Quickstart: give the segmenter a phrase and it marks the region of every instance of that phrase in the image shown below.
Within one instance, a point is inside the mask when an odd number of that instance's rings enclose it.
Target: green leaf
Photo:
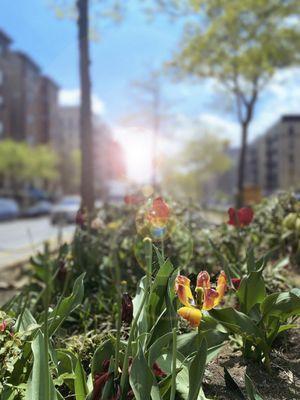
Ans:
[[[300,297],[296,295],[294,291],[289,291],[291,292],[274,293],[266,297],[260,308],[263,315],[263,318],[267,318],[271,316],[275,316],[282,320],[286,320],[288,317],[293,316],[300,315]]]
[[[130,374],[129,378],[131,387],[134,393],[136,400],[145,400],[150,399],[150,395],[152,386],[154,382],[154,377],[152,372],[148,365],[146,360],[141,346],[139,344],[139,349],[137,354],[132,363]]]
[[[33,364],[32,373],[27,385],[26,394],[26,400],[57,400],[57,395],[52,378],[49,367],[49,358],[47,353],[46,355],[44,337],[40,330],[32,343],[32,350],[34,359]]]
[[[247,251],[247,255],[246,259],[247,265],[247,270],[248,274],[256,270],[256,264],[255,260],[254,251],[253,247],[250,247]]]
[[[93,376],[97,373],[98,373],[102,372],[103,364],[104,360],[110,360],[113,355],[115,354],[115,350],[113,345],[110,339],[109,339],[99,346],[95,352],[93,356],[91,370]]]
[[[225,308],[218,310],[214,310],[209,311],[209,314],[224,326],[229,332],[236,333],[240,334],[245,337],[250,338],[255,342],[260,341],[264,341],[264,334],[254,323],[248,316],[232,308]]]
[[[245,375],[245,384],[246,390],[250,400],[263,400],[263,399],[256,389],[252,381],[248,375],[246,373]]]
[[[85,400],[87,395],[88,395],[88,388],[86,382],[86,375],[81,363],[79,359],[78,359],[76,364],[75,371],[75,380],[74,384],[75,388],[75,392],[76,400]]]
[[[160,268],[155,278],[153,283],[148,305],[148,317],[150,325],[149,326],[151,327],[162,313],[165,302],[165,296],[167,293],[168,284],[169,278],[173,271],[173,266],[168,259]]]
[[[244,395],[234,379],[232,377],[226,367],[224,367],[224,376],[226,388],[234,393],[236,398],[237,397],[240,400],[246,400]]]
[[[262,303],[266,296],[266,290],[264,280],[262,276],[262,270],[254,271],[242,279],[240,286],[237,292],[238,297],[241,305],[241,310],[245,313],[249,313],[249,312],[255,304],[259,304]]]
[[[133,300],[133,312],[134,318],[139,309],[141,304],[142,303],[145,291],[147,278],[145,275],[140,281],[138,285],[136,294]],[[144,306],[138,321],[138,329],[139,335],[148,331],[147,318],[147,314]]]
[[[63,322],[69,315],[73,311],[81,304],[84,296],[84,287],[83,282],[85,274],[86,273],[82,273],[75,281],[72,293],[70,296],[62,300],[49,315],[49,336],[53,335]]]
[[[197,400],[202,384],[205,369],[207,353],[207,344],[205,339],[202,339],[199,349],[196,354],[189,367],[189,385],[188,400]]]
[[[152,366],[158,358],[160,356],[168,351],[172,342],[172,332],[169,332],[159,338],[150,346],[149,351],[149,355],[148,362],[149,360],[149,365]]]
[[[213,242],[209,239],[209,241],[211,245],[216,256],[221,264],[223,269],[225,272],[229,284],[231,284],[232,278],[234,274],[232,274],[230,268],[228,260],[224,257],[224,256],[218,249]]]

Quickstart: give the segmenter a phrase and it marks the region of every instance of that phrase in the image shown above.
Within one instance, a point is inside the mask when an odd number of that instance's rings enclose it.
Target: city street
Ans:
[[[7,222],[0,222],[0,269],[15,263],[25,260],[42,248],[45,241],[50,241],[52,246],[56,244],[61,234],[62,239],[66,240],[71,237],[71,236],[74,231],[74,226],[70,225],[61,228],[51,225],[50,221],[48,217],[43,217],[35,219],[23,219]]]

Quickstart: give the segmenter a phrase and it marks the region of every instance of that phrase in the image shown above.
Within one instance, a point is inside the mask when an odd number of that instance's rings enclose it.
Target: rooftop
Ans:
[[[281,122],[285,123],[286,122],[300,122],[300,114],[286,114],[281,117]]]
[[[12,39],[2,30],[0,28],[0,40],[5,41],[8,45],[12,43]]]

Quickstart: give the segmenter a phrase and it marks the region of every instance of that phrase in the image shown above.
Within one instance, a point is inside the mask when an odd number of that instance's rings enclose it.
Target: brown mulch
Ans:
[[[245,371],[254,383],[261,396],[265,400],[300,400],[300,329],[293,329],[278,339],[271,356],[271,373],[267,372],[262,365],[249,361],[245,361],[242,355],[241,351],[234,352],[228,344],[216,359],[208,365],[204,380],[203,387],[205,394],[209,399],[220,400],[231,400],[240,399],[233,390],[226,388],[224,376],[224,366],[228,370],[230,374],[247,398],[244,381]]]

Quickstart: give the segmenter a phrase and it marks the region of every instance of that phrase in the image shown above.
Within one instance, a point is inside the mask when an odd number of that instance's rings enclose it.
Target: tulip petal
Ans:
[[[224,271],[221,271],[217,281],[217,288],[216,288],[218,293],[220,297],[220,301],[223,298],[226,291],[227,285],[227,279],[226,275]]]
[[[176,278],[175,283],[175,290],[181,303],[186,306],[188,307],[193,306],[195,305],[195,301],[190,288],[190,281],[187,277],[180,275],[179,274]]]
[[[204,291],[204,297],[203,310],[210,310],[216,306],[218,301],[219,296],[218,292],[214,289],[209,289]]]
[[[189,322],[192,327],[198,327],[201,321],[202,315],[201,311],[199,309],[192,307],[182,307],[178,310],[178,314],[183,318]]]
[[[210,280],[210,276],[208,272],[206,271],[200,271],[197,278],[197,287],[200,287],[206,290],[211,288]]]

